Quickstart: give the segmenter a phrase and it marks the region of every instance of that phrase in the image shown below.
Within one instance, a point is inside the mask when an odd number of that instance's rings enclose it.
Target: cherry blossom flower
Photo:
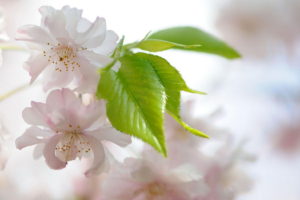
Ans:
[[[300,134],[299,117],[294,117],[296,118],[290,121],[290,122],[283,125],[279,127],[279,129],[273,138],[273,140],[274,146],[276,150],[282,152],[280,153],[291,155],[295,154],[296,156],[299,152],[300,148]]]
[[[177,166],[171,166],[167,159],[164,158],[156,152],[150,150],[144,152],[141,158],[126,158],[123,164],[115,164],[103,183],[102,194],[102,200],[151,200],[188,200],[192,199],[198,195],[203,194],[206,190],[202,177],[197,173],[197,169],[191,165],[183,163]]]
[[[300,4],[299,1],[266,0],[262,1],[258,0],[249,1],[245,0],[231,0],[224,4],[226,5],[220,10],[217,20],[217,26],[223,34],[226,40],[240,51],[242,55],[252,58],[260,58],[273,55],[279,51],[280,56],[283,52],[284,49],[289,54],[297,54],[299,41],[299,36],[300,30],[299,26],[295,26],[298,22],[300,18],[299,9]]]
[[[229,200],[236,199],[240,194],[250,191],[252,184],[252,180],[248,177],[246,172],[242,169],[242,164],[255,160],[254,156],[243,151],[243,146],[234,145],[233,141],[235,139],[231,133],[224,128],[216,127],[213,122],[222,115],[220,108],[211,113],[203,119],[192,114],[196,107],[193,101],[188,101],[183,104],[184,108],[182,114],[183,119],[194,127],[198,128],[211,136],[209,140],[204,141],[193,135],[186,133],[186,131],[178,125],[176,121],[169,118],[167,118],[166,131],[170,162],[174,165],[181,163],[189,163],[199,169],[207,188],[207,192],[203,195],[199,195],[194,200]]]
[[[106,177],[102,187],[102,199],[105,200],[163,200],[233,200],[238,198],[240,194],[244,193],[249,191],[252,185],[252,181],[242,167],[243,164],[253,160],[253,156],[248,154],[243,151],[242,147],[237,147],[232,142],[232,135],[228,132],[216,127],[207,121],[203,120],[191,115],[190,111],[196,109],[190,102],[182,106],[188,106],[189,109],[184,109],[187,113],[183,112],[182,115],[186,122],[195,125],[198,129],[204,128],[206,132],[212,136],[210,140],[204,141],[200,138],[188,133],[178,125],[176,121],[167,117],[166,129],[166,133],[168,152],[168,158],[164,158],[147,146],[137,158],[126,158],[123,164],[116,164]],[[213,113],[209,118],[214,119],[218,113]],[[225,134],[220,137],[219,134]]]
[[[46,103],[32,102],[30,107],[26,108],[23,112],[23,117],[26,122],[32,126],[26,130],[24,134],[16,140],[16,145],[18,149],[37,144],[34,155],[37,157],[42,152],[49,167],[53,169],[61,169],[65,167],[68,161],[87,156],[92,152],[94,156],[93,166],[84,174],[89,175],[107,170],[109,163],[107,156],[111,156],[105,148],[105,141],[111,142],[120,146],[125,146],[130,143],[130,137],[124,134],[119,133],[103,122],[97,122],[98,119],[105,119],[103,112],[105,107],[99,102],[93,102],[85,106],[81,101],[71,90],[66,89],[52,91],[47,98]]]
[[[45,81],[44,90],[56,87],[64,87],[71,84],[78,92],[95,92],[96,87],[99,76],[97,72],[97,67],[102,67],[111,62],[111,58],[109,56],[115,48],[118,37],[112,30],[106,30],[106,23],[104,18],[97,17],[93,23],[82,17],[82,10],[65,6],[60,11],[48,6],[44,6],[39,9],[42,16],[41,26],[29,25],[25,25],[18,30],[17,39],[28,42],[29,48],[32,48],[32,55],[25,64],[25,68],[30,74],[32,83],[42,72],[45,76]]]
[[[101,190],[98,189],[102,186],[101,185],[102,181],[105,181],[105,179],[103,179],[103,176],[94,176],[89,178],[81,177],[75,177],[73,181],[72,180],[73,184],[72,198],[69,199],[78,199],[97,200],[101,200]]]
[[[242,164],[246,161],[247,162],[252,161],[255,159],[253,156],[246,153],[240,148],[232,148],[232,144],[228,143],[217,150],[215,154],[206,158],[207,160],[203,163],[205,163],[204,178],[208,188],[208,192],[203,196],[196,197],[196,200],[230,200],[237,199],[240,195],[249,191],[252,187],[253,181],[242,168]]]
[[[252,181],[242,169],[240,165],[241,161],[245,160],[245,156],[239,149],[231,150],[229,145],[226,145],[221,148],[212,156],[207,156],[202,152],[195,149],[192,155],[186,154],[186,157],[182,157],[183,154],[177,155],[170,155],[167,159],[163,158],[154,151],[147,150],[138,158],[126,158],[123,164],[115,164],[113,168],[103,182],[101,199],[106,200],[116,200],[120,199],[127,200],[215,200],[231,200],[235,199],[241,194],[249,191],[252,185]],[[186,143],[182,143],[180,148],[183,152],[190,147]],[[191,150],[185,151],[190,154]]]
[[[195,151],[193,155],[193,159],[199,159],[203,161],[197,163],[192,160],[189,161],[185,158],[177,156],[168,157],[168,159],[163,158],[154,151],[149,151],[143,152],[141,158],[126,158],[123,164],[115,164],[113,168],[103,182],[101,199],[106,200],[115,200],[119,199],[128,200],[202,200],[231,200],[235,199],[241,194],[249,191],[252,185],[252,181],[242,169],[239,162],[244,159],[239,155],[241,151],[227,151],[226,148],[221,148],[215,156],[207,156],[200,152]],[[182,151],[187,147],[184,143],[181,147]],[[177,162],[173,161],[177,158]]]

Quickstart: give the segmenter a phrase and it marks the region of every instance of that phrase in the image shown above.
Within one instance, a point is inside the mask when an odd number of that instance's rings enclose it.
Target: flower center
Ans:
[[[147,200],[151,200],[157,197],[163,197],[166,193],[166,185],[162,183],[157,182],[153,182],[146,185],[145,186],[134,193],[134,197],[144,196],[146,199]]]
[[[56,151],[55,152],[57,157],[61,160],[67,162],[76,159],[76,156],[80,158],[86,155],[91,152],[91,146],[89,142],[84,136],[79,129],[72,129],[74,130],[69,130],[65,131],[62,133],[63,135],[56,147]]]
[[[148,185],[147,188],[148,189],[147,192],[150,197],[162,196],[165,192],[165,188],[164,184],[160,183],[152,183]]]
[[[47,58],[49,63],[53,64],[55,66],[55,70],[59,72],[66,71],[66,72],[70,71],[74,71],[76,68],[80,68],[80,65],[77,60],[77,52],[80,50],[86,50],[86,48],[81,48],[77,49],[67,45],[63,45],[59,43],[56,45],[52,45],[49,43],[47,43],[47,46],[52,46],[47,51],[45,50],[43,51],[43,55]]]

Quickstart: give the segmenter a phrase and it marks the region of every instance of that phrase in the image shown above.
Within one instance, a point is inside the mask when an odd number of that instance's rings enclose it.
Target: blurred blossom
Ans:
[[[11,138],[7,130],[1,121],[0,122],[0,168],[2,171],[5,167],[5,165],[9,155],[9,144],[7,143],[11,142]]]
[[[156,152],[148,147],[144,149],[139,157],[135,158],[126,158],[123,164],[116,164],[103,182],[102,194],[104,200],[168,200],[231,200],[235,199],[242,193],[249,191],[253,183],[242,168],[243,161],[248,161],[254,158],[247,154],[239,147],[234,147],[233,143],[229,142],[230,134],[223,132],[227,137],[213,137],[222,132],[200,120],[194,117],[186,121],[195,124],[199,124],[197,128],[206,127],[206,133],[212,133],[212,139],[208,140],[203,139],[186,132],[178,126],[174,120],[168,119],[166,130],[167,134],[168,158],[164,158]],[[211,149],[207,151],[203,149],[209,143],[216,143],[218,144],[214,151]]]
[[[101,176],[95,176],[88,178],[80,177],[74,179],[74,198],[80,200],[100,200],[101,198],[101,191],[100,189],[101,185],[101,181],[106,181],[101,179],[103,177]]]
[[[43,154],[49,167],[53,169],[63,169],[69,161],[88,156],[92,152],[94,156],[93,166],[85,173],[87,176],[107,170],[109,166],[109,160],[110,155],[104,147],[104,141],[111,142],[120,146],[125,146],[130,143],[130,137],[117,131],[105,123],[106,121],[104,105],[99,101],[91,103],[88,105],[83,105],[82,101],[69,89],[51,91],[45,103],[31,102],[32,107],[26,108],[23,112],[23,117],[26,122],[32,126],[26,130],[24,134],[16,140],[16,144],[17,148],[21,149],[25,147],[37,144],[34,154],[35,158]],[[97,122],[100,117],[104,121]]]
[[[195,198],[198,200],[229,200],[236,199],[241,194],[249,191],[252,186],[252,181],[242,167],[243,163],[255,160],[254,156],[243,151],[243,142],[239,145],[234,143],[235,137],[225,129],[214,125],[218,118],[222,117],[223,114],[221,109],[217,109],[206,116],[201,118],[194,115],[197,107],[194,105],[195,101],[189,101],[183,104],[182,115],[183,119],[194,127],[206,133],[210,136],[210,139],[203,139],[193,135],[180,128],[176,122],[172,118],[167,118],[166,127],[168,142],[167,140],[170,160],[173,164],[177,157],[181,157],[180,163],[181,162],[193,163],[199,170],[200,168],[208,189],[206,194]]]
[[[217,22],[217,26],[224,35],[227,41],[241,51],[242,55],[249,57],[260,57],[271,56],[280,52],[284,49],[285,53],[291,55],[297,53],[299,44],[300,27],[296,25],[300,19],[299,8],[300,10],[300,1],[296,0],[254,0],[250,1],[246,0],[231,0],[220,10]]]
[[[288,154],[298,154],[300,151],[300,118],[298,117],[294,117],[296,118],[292,119],[288,122],[278,128],[275,132],[276,133],[273,138],[274,146],[277,150],[283,153]]]
[[[25,64],[25,68],[30,74],[32,83],[42,72],[45,76],[45,82],[44,89],[46,90],[57,87],[64,87],[73,84],[77,91],[84,93],[93,93],[95,92],[99,76],[97,72],[97,66],[106,66],[111,60],[110,55],[116,46],[118,37],[114,32],[106,29],[106,23],[104,18],[97,17],[93,23],[82,17],[82,10],[65,6],[60,11],[48,6],[44,6],[39,9],[42,16],[41,26],[29,25],[21,27],[18,31],[17,39],[29,42],[28,46],[32,51],[31,57]]]
[[[217,119],[223,115],[221,109],[216,109],[211,112],[207,115],[202,117],[196,117],[196,102],[193,100],[189,100],[184,102],[181,109],[181,116],[190,126],[200,130],[208,134],[212,138],[217,139],[217,138],[221,139],[221,138],[225,139],[229,136],[228,132],[217,127],[213,125]],[[207,140],[203,139],[199,139],[199,137],[193,135],[185,131],[183,127],[174,121],[172,117],[166,114],[166,132],[167,132],[166,136],[168,137],[168,141],[180,142],[180,139],[185,140],[190,140],[191,143],[195,144],[191,146],[194,146],[207,141]]]
[[[6,33],[5,27],[6,23],[5,24],[5,19],[2,8],[0,6],[0,65],[2,65],[3,60],[2,53],[2,49],[6,47],[9,48],[10,45],[8,44],[9,38]]]
[[[117,200],[121,199],[126,200],[146,200],[150,199],[155,200],[184,200],[193,199],[197,196],[203,194],[207,189],[201,176],[195,167],[186,163],[176,166],[171,166],[166,159],[157,153],[149,150],[142,153],[142,158],[128,158],[121,164],[116,165],[103,183],[104,184],[102,193],[104,200]]]

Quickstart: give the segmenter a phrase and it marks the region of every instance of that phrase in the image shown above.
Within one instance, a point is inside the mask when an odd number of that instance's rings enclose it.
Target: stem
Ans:
[[[140,42],[134,42],[132,43],[131,43],[124,45],[124,48],[127,49],[131,49],[136,47],[139,43]]]
[[[4,43],[0,43],[0,49],[5,50],[12,50],[25,51],[26,49],[21,46],[19,46],[11,42],[2,42]]]
[[[29,86],[30,85],[26,84],[24,85],[23,85],[12,90],[2,95],[0,95],[0,102],[8,98],[21,91],[29,87]]]
[[[124,48],[129,50],[138,46],[140,42],[143,41],[147,39],[151,33],[151,31],[149,31],[141,41],[135,42],[134,42],[124,45]]]

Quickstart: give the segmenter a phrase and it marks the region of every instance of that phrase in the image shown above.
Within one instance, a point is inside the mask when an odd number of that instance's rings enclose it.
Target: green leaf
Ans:
[[[153,39],[165,41],[182,45],[200,45],[202,46],[197,46],[190,48],[183,48],[179,46],[174,46],[173,48],[192,51],[203,52],[217,55],[222,56],[226,58],[233,59],[241,57],[239,53],[231,47],[224,42],[209,34],[197,28],[193,27],[187,27],[177,27],[161,30],[154,33],[150,35],[147,39]]]
[[[180,91],[180,90],[192,93],[202,94],[206,94],[206,93],[194,90],[188,87],[185,82],[181,75],[176,68],[173,67],[168,61],[161,57],[150,54],[142,53],[136,53],[135,55],[140,58],[141,58],[148,61],[155,71],[160,80],[165,87],[166,88],[170,88],[175,89]]]
[[[180,113],[180,91],[184,91],[203,94],[203,93],[188,88],[188,87],[178,71],[172,66],[166,60],[161,57],[149,54],[141,53],[137,53],[136,56],[147,61],[156,73],[159,80],[164,87],[167,97],[167,102],[166,107],[169,113],[187,130],[196,135],[207,138],[208,136],[200,131],[188,126],[186,123],[181,120]]]
[[[97,96],[107,100],[107,116],[114,127],[118,130],[137,137],[148,143],[165,156],[167,155],[166,151],[163,127],[164,115],[166,104],[166,95],[163,87],[157,77],[155,72],[148,62],[133,55],[128,55],[121,58],[121,67],[118,72],[111,70],[104,71],[101,76],[97,92]]]
[[[173,114],[170,110],[169,113],[183,128],[195,135],[206,138],[209,138],[209,136],[202,132],[196,129],[191,127],[182,120],[180,116],[178,116],[174,115],[174,112]]]
[[[143,50],[153,52],[157,52],[167,50],[171,48],[183,48],[183,49],[200,47],[202,45],[184,45],[176,43],[163,40],[153,39],[147,39],[143,40],[137,44],[136,48],[139,48]]]

